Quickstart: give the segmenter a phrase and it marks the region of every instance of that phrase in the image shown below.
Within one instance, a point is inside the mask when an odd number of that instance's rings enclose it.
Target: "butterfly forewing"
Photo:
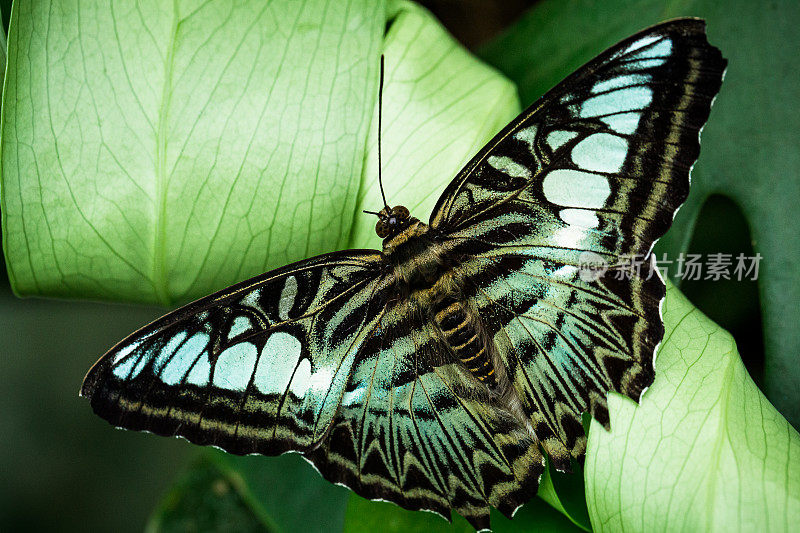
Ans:
[[[325,255],[274,271],[202,299],[165,316],[118,344],[88,372],[81,394],[90,398],[94,411],[116,425],[132,429],[142,429],[163,435],[181,435],[195,443],[219,446],[234,453],[278,454],[290,450],[302,451],[313,447],[326,435],[347,384],[356,353],[375,317],[365,312],[386,297],[380,269],[380,254],[370,251],[352,251]]]
[[[618,44],[566,79],[498,134],[455,178],[431,215],[431,225],[460,243],[456,251],[467,258],[461,268],[469,272],[476,304],[480,308],[525,409],[532,418],[536,433],[558,469],[568,469],[570,457],[581,457],[586,444],[580,414],[588,410],[607,425],[606,391],[619,391],[636,400],[654,377],[654,352],[664,333],[659,309],[665,293],[665,285],[658,275],[645,267],[638,276],[619,271],[597,277],[581,269],[589,258],[611,267],[643,259],[670,224],[675,213],[688,194],[690,169],[699,154],[699,134],[719,89],[726,63],[717,49],[707,43],[703,21],[684,19],[656,26]]]
[[[667,230],[674,213],[688,195],[688,172],[699,154],[699,131],[706,122],[712,101],[720,87],[725,62],[718,50],[707,43],[703,21],[684,19],[653,27],[616,45],[564,80],[500,132],[456,177],[440,199],[431,216],[431,225],[449,233],[464,229],[474,233],[482,228],[475,225],[488,220],[496,225],[504,209],[516,213],[507,219],[519,225],[533,223],[546,240],[570,242],[574,232],[597,233],[596,247],[615,254],[644,253]],[[520,211],[529,215],[518,220]]]

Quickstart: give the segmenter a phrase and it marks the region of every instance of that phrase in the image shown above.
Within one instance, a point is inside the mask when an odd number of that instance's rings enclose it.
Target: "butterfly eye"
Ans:
[[[401,220],[409,218],[410,214],[409,210],[405,206],[399,205],[401,206],[396,206],[392,209],[392,213],[397,219]]]
[[[389,227],[386,221],[382,217],[376,224],[375,230],[377,234],[380,238],[386,238],[389,234]]]

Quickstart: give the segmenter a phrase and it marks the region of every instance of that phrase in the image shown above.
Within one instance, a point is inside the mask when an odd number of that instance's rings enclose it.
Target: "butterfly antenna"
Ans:
[[[379,93],[378,95],[379,103],[378,126],[378,165],[379,184],[383,202],[388,212],[388,205],[382,183],[382,176],[381,169],[382,165],[381,152],[382,109],[382,96],[384,81],[384,55],[381,53],[380,64]]]

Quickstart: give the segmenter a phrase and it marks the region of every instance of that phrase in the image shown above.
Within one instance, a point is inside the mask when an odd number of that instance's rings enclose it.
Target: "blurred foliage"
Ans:
[[[207,452],[190,467],[190,468],[176,483],[160,503],[147,527],[148,531],[178,532],[185,533],[212,531],[236,531],[244,533],[266,533],[278,531],[273,522],[266,514],[259,512],[244,481],[238,473],[227,465],[225,460]]]
[[[357,533],[379,531],[383,533],[471,533],[475,531],[463,517],[453,511],[451,524],[433,513],[408,511],[388,502],[372,502],[355,495],[350,498],[348,505],[344,533]],[[538,533],[572,532],[579,533],[584,530],[575,526],[562,514],[539,499],[535,498],[517,511],[512,521],[493,509],[491,516],[492,531],[496,533],[508,533],[515,532]]]

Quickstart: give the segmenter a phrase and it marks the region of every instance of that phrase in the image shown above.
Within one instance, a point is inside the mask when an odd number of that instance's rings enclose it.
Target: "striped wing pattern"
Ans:
[[[512,417],[506,408],[470,383],[468,371],[442,359],[442,349],[427,327],[422,310],[412,310],[391,299],[395,289],[382,273],[380,253],[369,251],[350,251],[313,258],[241,283],[170,313],[119,343],[89,371],[80,394],[90,398],[94,411],[117,426],[169,436],[180,435],[197,444],[218,446],[231,453],[276,455],[293,450],[304,454],[327,480],[345,485],[364,497],[394,501],[408,508],[433,510],[447,517],[451,508],[466,517],[478,528],[487,528],[490,505],[509,515],[535,494],[545,461],[534,439]]]
[[[329,439],[309,457],[327,479],[347,485],[365,497],[392,501],[406,508],[431,510],[449,518],[451,508],[468,519],[476,529],[488,528],[490,505],[510,517],[516,509],[535,495],[544,466],[544,459],[534,439],[498,398],[491,397],[464,367],[449,360],[428,326],[423,310],[409,308],[407,303],[401,302],[385,309],[353,372]]]
[[[375,322],[365,311],[380,303],[380,254],[372,251],[350,251],[325,255],[280,269],[231,287],[172,312],[125,339],[105,355],[87,374],[80,394],[90,398],[94,411],[115,425],[165,435],[180,435],[197,444],[218,446],[236,454],[259,453],[271,455],[312,449],[327,435],[347,383],[359,347]]]
[[[636,400],[653,380],[653,354],[664,333],[659,309],[666,289],[659,275],[584,277],[580,268],[586,253],[617,266],[630,254],[648,254],[689,192],[689,171],[699,153],[699,134],[721,82],[726,61],[706,41],[703,21],[686,19],[657,25],[616,45],[566,79],[500,132],[452,181],[431,215],[425,262],[409,253],[405,265],[433,265],[461,285],[453,292],[480,321],[480,338],[488,340],[495,374],[474,375],[448,346],[433,316],[410,291],[434,294],[394,275],[388,251],[352,250],[315,257],[253,278],[167,314],[114,346],[87,374],[81,392],[100,416],[121,427],[183,437],[198,444],[218,446],[232,453],[274,455],[290,451],[301,452],[328,480],[346,485],[362,496],[392,501],[408,509],[429,509],[448,518],[451,508],[466,517],[476,529],[488,529],[490,506],[509,516],[536,492],[547,453],[558,470],[569,470],[572,458],[582,458],[586,446],[580,415],[587,411],[608,428],[607,391],[618,391]]]
[[[525,410],[531,415],[537,436],[556,467],[568,471],[570,457],[581,457],[586,447],[580,413],[588,411],[607,426],[606,391],[617,391],[637,400],[654,377],[654,352],[664,333],[660,310],[666,287],[658,274],[644,268],[640,275],[624,276],[610,275],[584,281],[580,268],[587,254],[612,266],[623,264],[626,257],[648,255],[656,239],[663,235],[689,191],[689,172],[699,153],[699,135],[721,83],[726,63],[718,50],[707,43],[703,21],[687,19],[661,24],[626,40],[607,51],[558,85],[495,137],[452,182],[431,216],[431,226],[460,242],[457,253],[470,258],[462,267],[472,272],[473,298],[486,319]]]

